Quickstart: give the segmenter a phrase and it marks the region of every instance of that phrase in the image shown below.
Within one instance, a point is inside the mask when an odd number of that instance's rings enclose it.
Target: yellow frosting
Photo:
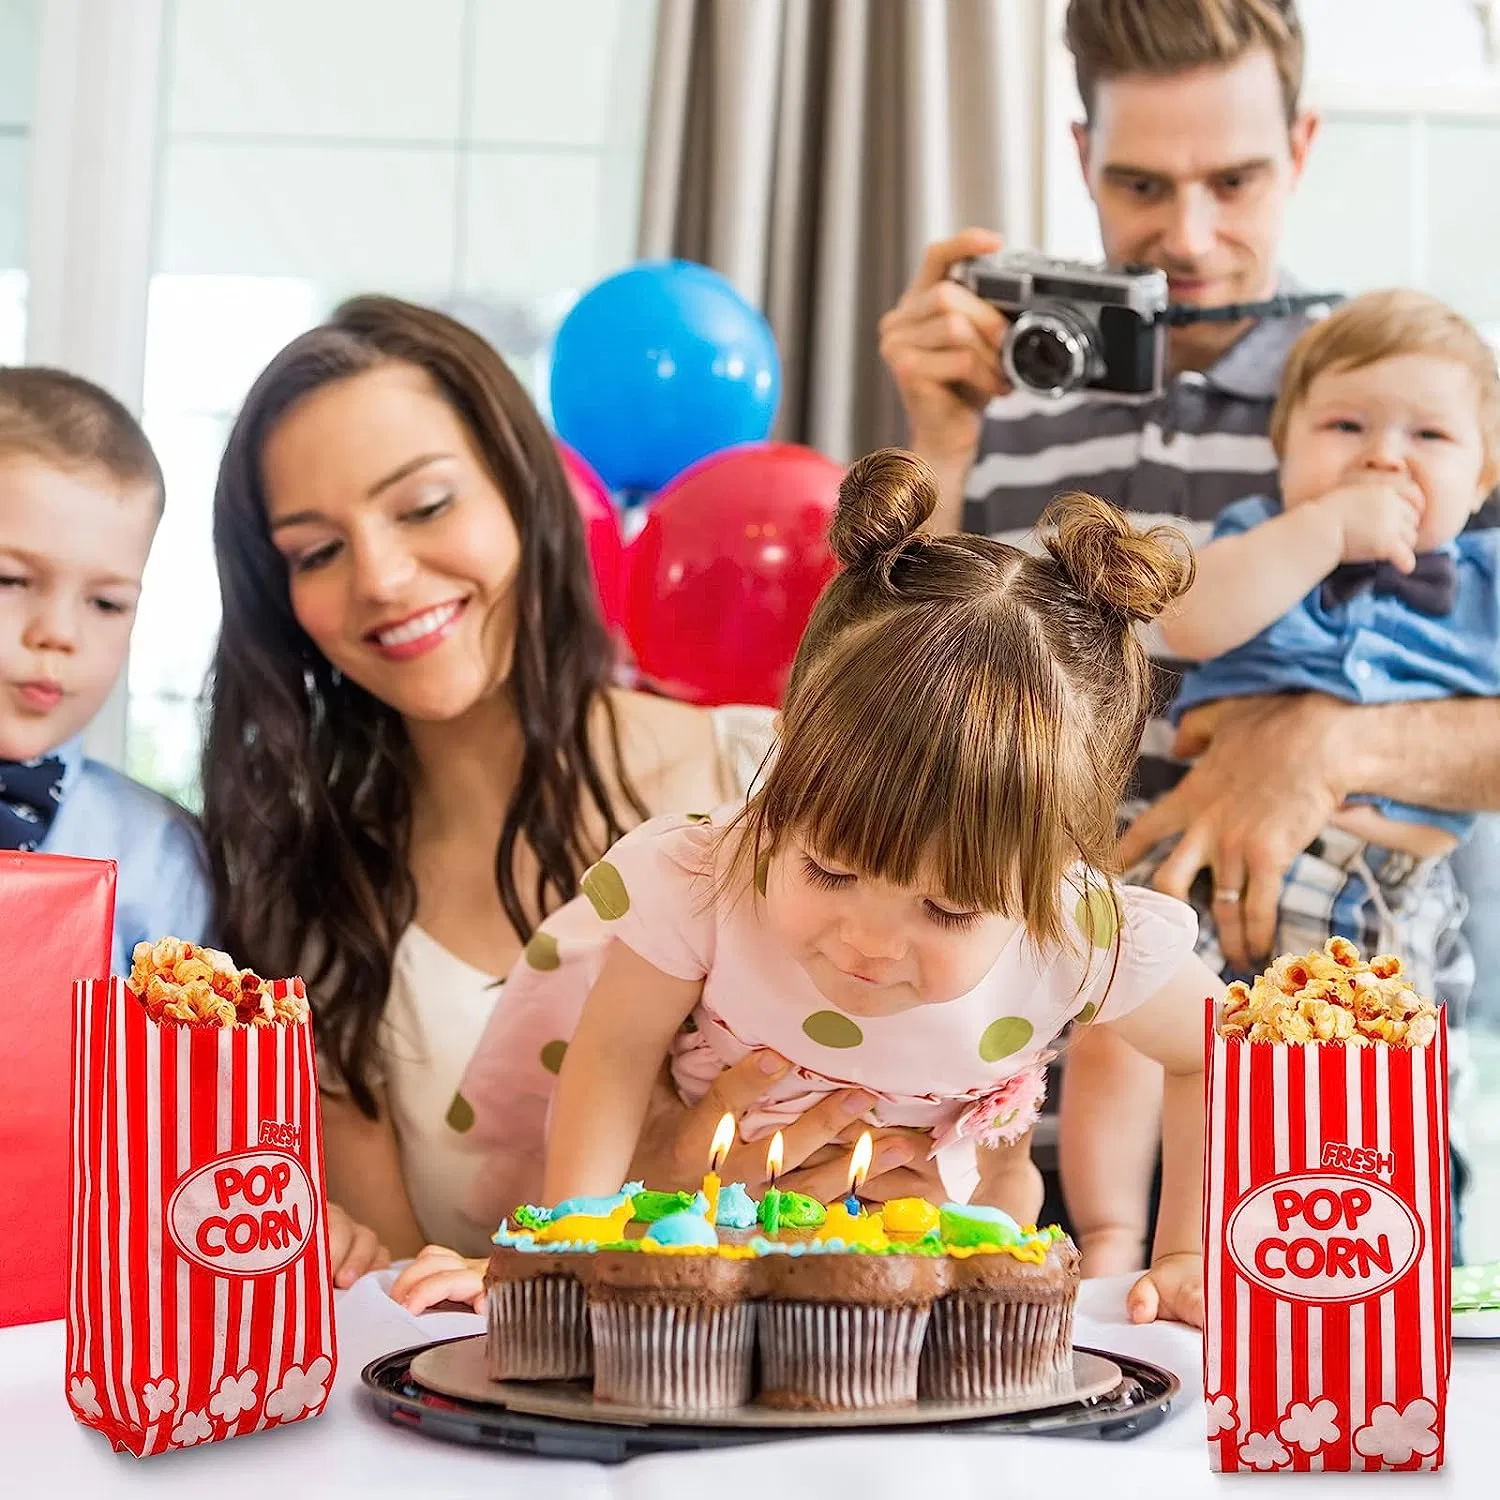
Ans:
[[[920,1237],[937,1228],[940,1222],[940,1211],[934,1204],[920,1197],[907,1197],[886,1201],[880,1214],[888,1234],[906,1237]]]
[[[628,1198],[608,1216],[593,1216],[581,1214],[571,1214],[549,1223],[535,1232],[534,1241],[539,1244],[564,1242],[579,1243],[613,1243],[622,1240],[633,1213],[633,1201]]]
[[[829,1206],[823,1224],[814,1232],[813,1239],[819,1242],[839,1240],[850,1246],[859,1246],[869,1249],[889,1249],[890,1242],[885,1232],[884,1221],[880,1213],[851,1216],[841,1202]]]

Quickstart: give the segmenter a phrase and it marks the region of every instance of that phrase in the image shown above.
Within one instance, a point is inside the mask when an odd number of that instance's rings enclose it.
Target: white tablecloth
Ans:
[[[74,1423],[63,1396],[64,1330],[60,1323],[0,1330],[0,1496],[185,1496],[200,1500],[288,1500],[305,1495],[362,1500],[371,1495],[505,1497],[535,1486],[549,1500],[661,1500],[712,1495],[713,1500],[925,1496],[956,1500],[963,1496],[1097,1494],[1114,1500],[1224,1494],[1223,1482],[1210,1475],[1203,1433],[1198,1336],[1179,1325],[1132,1327],[1123,1318],[1124,1280],[1087,1283],[1081,1296],[1078,1343],[1135,1354],[1175,1371],[1185,1387],[1173,1415],[1157,1429],[1130,1442],[1018,1437],[848,1436],[799,1441],[794,1445],[662,1455],[611,1467],[521,1457],[445,1444],[390,1426],[365,1401],[359,1373],[368,1361],[391,1349],[480,1330],[480,1319],[464,1314],[408,1315],[384,1294],[390,1273],[366,1278],[338,1298],[339,1372],[324,1416],[287,1429],[140,1461],[112,1452],[103,1437]],[[1500,1406],[1500,1342],[1458,1344],[1449,1407],[1448,1466],[1440,1476],[1380,1476],[1381,1487],[1421,1484],[1423,1496],[1493,1496]],[[1321,1485],[1349,1482],[1331,1476],[1301,1482]]]

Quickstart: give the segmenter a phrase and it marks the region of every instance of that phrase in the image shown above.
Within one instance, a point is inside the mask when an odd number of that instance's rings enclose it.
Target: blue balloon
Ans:
[[[763,441],[771,431],[780,395],[780,362],[767,320],[717,272],[686,260],[639,263],[598,283],[578,301],[558,329],[553,350],[550,391],[553,420],[559,436],[584,456],[612,490],[656,491],[697,460],[734,444]]]

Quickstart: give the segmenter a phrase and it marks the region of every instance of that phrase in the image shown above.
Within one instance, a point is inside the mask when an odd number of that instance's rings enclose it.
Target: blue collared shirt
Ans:
[[[171,801],[114,770],[84,756],[80,737],[53,751],[64,764],[60,806],[41,848],[43,852],[114,861],[118,865],[112,973],[128,976],[134,944],[171,935],[193,943],[212,942],[212,891],[199,833],[191,815]]]
[[[1331,609],[1322,606],[1320,585],[1250,641],[1186,673],[1169,713],[1174,724],[1194,706],[1229,697],[1303,691],[1319,692],[1356,704],[1375,704],[1466,696],[1500,696],[1500,528],[1463,531],[1447,548],[1457,568],[1457,596],[1453,612],[1443,616],[1423,615],[1398,597],[1366,591]],[[1370,797],[1357,797],[1395,819],[1431,825],[1465,838],[1473,826],[1473,816]],[[1247,532],[1281,512],[1277,500],[1253,496],[1225,507],[1214,524],[1213,539]]]

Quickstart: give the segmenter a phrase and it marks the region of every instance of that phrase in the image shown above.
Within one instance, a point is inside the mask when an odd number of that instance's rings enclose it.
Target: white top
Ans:
[[[499,992],[500,979],[470,966],[413,923],[404,933],[395,951],[392,983],[380,1031],[381,1064],[407,1192],[424,1238],[474,1256],[489,1253],[488,1230],[471,1222],[459,1210],[467,1196],[475,1161],[448,1119],[462,1074],[475,1050]],[[723,795],[744,796],[773,742],[773,710],[758,707],[731,706],[712,710]]]
[[[1078,1345],[1131,1353],[1176,1372],[1183,1386],[1172,1416],[1133,1442],[1101,1442],[1095,1438],[974,1437],[931,1432],[815,1438],[778,1448],[774,1480],[739,1447],[685,1451],[617,1466],[544,1460],[422,1439],[379,1418],[364,1397],[360,1369],[380,1354],[442,1338],[480,1334],[485,1324],[475,1314],[408,1314],[384,1294],[393,1272],[369,1276],[335,1297],[340,1362],[324,1416],[244,1441],[220,1442],[143,1466],[112,1453],[104,1437],[75,1423],[63,1395],[64,1326],[61,1322],[0,1329],[0,1450],[5,1457],[6,1494],[91,1497],[140,1496],[250,1500],[315,1492],[323,1500],[365,1500],[376,1494],[484,1499],[543,1487],[550,1500],[634,1500],[642,1495],[711,1495],[716,1500],[822,1500],[838,1494],[932,1494],[937,1474],[948,1494],[993,1494],[998,1473],[1008,1493],[1222,1500],[1232,1489],[1209,1470],[1201,1386],[1201,1340],[1195,1331],[1176,1324],[1131,1325],[1123,1312],[1130,1277],[1083,1284],[1074,1334]],[[1494,1494],[1494,1412],[1500,1404],[1500,1349],[1468,1343],[1455,1346],[1448,1414],[1448,1465],[1442,1477],[1379,1485],[1379,1495],[1474,1500]],[[1271,1497],[1353,1494],[1333,1477],[1312,1476],[1302,1485],[1268,1487]],[[1249,1483],[1232,1490],[1256,1500],[1262,1489]]]

